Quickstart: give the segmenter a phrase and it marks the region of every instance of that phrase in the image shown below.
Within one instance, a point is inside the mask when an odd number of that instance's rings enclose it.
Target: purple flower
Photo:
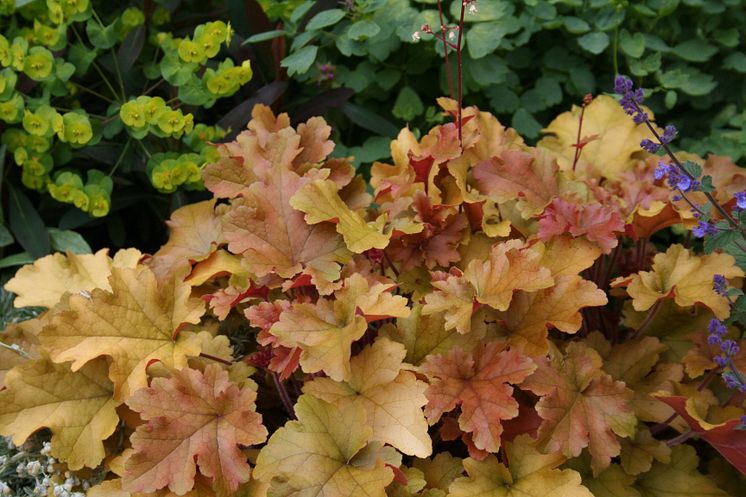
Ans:
[[[647,113],[640,111],[633,115],[633,121],[638,124],[641,124],[648,121],[649,117]]]
[[[678,131],[675,126],[671,125],[667,125],[664,129],[663,135],[661,136],[660,140],[662,144],[667,144],[671,142],[675,137],[677,135]]]
[[[708,325],[708,334],[713,335],[721,336],[727,333],[727,329],[723,322],[717,319],[711,319]]]
[[[708,235],[712,236],[718,232],[715,226],[705,221],[699,221],[698,224],[691,230],[696,238],[702,238]]]
[[[635,122],[639,124],[648,121],[648,116],[640,107],[644,100],[644,92],[642,88],[635,89],[632,80],[627,77],[619,74],[615,79],[615,93],[622,95],[619,102],[627,115],[632,115]]]
[[[659,162],[658,165],[654,171],[654,177],[657,181],[661,179],[668,174],[671,166],[668,165],[662,162]]]
[[[734,340],[729,339],[721,342],[720,347],[723,352],[726,356],[731,357],[735,356],[740,350],[740,348]]]
[[[735,375],[731,373],[723,373],[722,377],[725,384],[729,389],[740,389],[741,383]]]
[[[645,138],[640,142],[640,146],[645,150],[650,153],[653,154],[657,152],[660,146],[659,144],[649,139]]]
[[[615,78],[615,82],[614,86],[615,90],[615,93],[620,94],[624,94],[631,91],[633,88],[633,83],[631,79],[626,76],[622,75],[617,75]]]
[[[736,200],[736,203],[739,209],[746,209],[746,191],[742,191],[735,194],[734,196]]]
[[[723,275],[717,274],[713,278],[713,290],[719,295],[723,296],[727,296],[727,280]]]
[[[721,368],[723,368],[727,366],[729,362],[729,360],[727,357],[720,355],[713,357],[713,361]]]

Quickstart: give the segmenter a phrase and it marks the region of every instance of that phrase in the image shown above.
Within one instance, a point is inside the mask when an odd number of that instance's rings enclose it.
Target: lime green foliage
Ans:
[[[78,0],[40,0],[0,5],[0,141],[3,145],[5,182],[37,191],[42,201],[36,202],[36,193],[26,200],[39,211],[20,215],[33,217],[43,224],[61,219],[66,226],[82,226],[88,220],[109,215],[121,195],[123,206],[134,203],[129,198],[140,196],[147,208],[165,218],[172,207],[157,194],[204,189],[200,172],[212,153],[207,143],[222,138],[228,131],[215,126],[216,119],[225,114],[225,109],[210,110],[222,99],[247,98],[236,94],[253,78],[252,66],[243,54],[227,50],[235,35],[228,20],[215,20],[207,4],[173,6]],[[37,247],[50,247],[49,242],[40,241]],[[173,205],[186,201],[182,194]]]

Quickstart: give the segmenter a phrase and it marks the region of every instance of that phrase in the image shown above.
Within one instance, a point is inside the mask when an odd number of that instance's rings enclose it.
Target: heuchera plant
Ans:
[[[71,471],[97,476],[88,496],[453,496],[725,496],[739,493],[746,468],[746,431],[740,431],[744,394],[717,375],[745,370],[740,323],[729,319],[744,273],[741,260],[717,250],[701,255],[688,243],[661,244],[664,227],[698,225],[697,210],[663,183],[656,156],[638,145],[662,132],[649,120],[634,122],[612,97],[600,96],[552,121],[546,138],[533,148],[489,114],[445,98],[438,101],[450,120],[419,139],[405,128],[391,144],[392,164],[374,163],[369,189],[346,158],[331,158],[330,127],[319,117],[292,128],[287,116],[256,105],[248,129],[217,149],[219,159],[204,169],[204,181],[215,199],[183,207],[172,215],[170,241],[152,256],[132,250],[47,256],[21,269],[5,288],[17,294],[16,306],[46,306],[40,317],[9,326],[1,352],[0,431],[19,444],[42,428],[51,433],[50,455]],[[745,175],[724,157],[691,158],[712,185],[711,196],[722,206],[744,188]]]

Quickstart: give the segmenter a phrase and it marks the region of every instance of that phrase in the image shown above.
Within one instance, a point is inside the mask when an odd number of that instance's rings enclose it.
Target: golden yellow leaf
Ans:
[[[135,267],[141,255],[138,251],[131,249],[118,252],[113,260],[108,256],[108,249],[102,249],[94,254],[57,253],[37,259],[32,265],[23,266],[5,286],[5,290],[18,294],[13,304],[17,307],[33,306],[54,307],[66,293],[76,294],[82,292],[89,292],[95,288],[110,289],[108,280],[112,267]]]
[[[300,188],[290,200],[290,205],[294,208],[305,213],[305,221],[311,225],[323,222],[335,222],[337,232],[342,235],[349,250],[356,253],[361,253],[372,248],[383,249],[388,245],[391,233],[384,233],[385,216],[379,216],[374,222],[367,222],[360,213],[349,208],[342,200],[339,195],[339,187],[333,180],[316,180]]]
[[[713,277],[717,274],[732,278],[744,276],[744,272],[735,265],[735,259],[730,255],[722,253],[715,253],[699,256],[693,254],[682,245],[674,244],[669,247],[665,253],[660,253],[655,256],[651,271],[641,271],[628,277],[619,277],[611,283],[613,287],[626,286],[628,294],[632,297],[634,310],[646,311],[661,299],[672,298],[680,307],[689,307],[699,303],[704,304],[720,319],[726,319],[730,313],[730,306],[727,298],[717,294],[713,288]]]
[[[45,357],[19,365],[5,376],[6,388],[0,392],[0,434],[13,436],[14,443],[20,445],[33,433],[42,428],[49,428],[52,433],[52,446],[51,455],[67,463],[70,469],[77,470],[84,466],[94,468],[104,459],[105,451],[103,441],[113,433],[119,421],[115,408],[117,404],[112,398],[113,386],[107,377],[107,363],[105,359],[92,360],[75,372],[71,371],[69,364],[55,364]]]
[[[349,402],[357,403],[363,406],[367,413],[368,423],[373,429],[371,439],[389,444],[405,454],[426,457],[432,452],[432,446],[427,423],[422,408],[427,402],[424,392],[428,386],[425,382],[418,380],[413,372],[405,370],[402,362],[406,353],[404,346],[385,338],[380,338],[351,359],[351,375],[347,382],[336,382],[328,378],[318,378],[304,385],[303,392],[339,406]]]
[[[191,286],[175,277],[159,285],[152,271],[145,266],[134,269],[114,269],[110,278],[111,292],[99,289],[92,291],[90,297],[71,296],[68,308],[52,316],[40,336],[41,343],[55,362],[72,361],[72,369],[77,370],[96,357],[108,356],[112,359],[108,375],[115,384],[115,399],[122,402],[136,390],[147,386],[146,367],[152,361],[161,361],[165,366],[178,369],[186,366],[188,356],[197,356],[200,352],[199,338],[194,333],[178,333],[185,323],[197,324],[204,311],[204,302],[190,297]]]
[[[604,95],[599,95],[585,108],[581,138],[596,136],[584,146],[575,171],[594,176],[598,175],[611,179],[617,179],[620,173],[634,165],[636,155],[643,153],[640,142],[643,138],[654,139],[644,124],[637,124],[624,111],[614,98]],[[571,170],[576,150],[573,146],[577,141],[581,107],[573,106],[572,110],[561,114],[551,122],[544,132],[549,134],[538,143],[538,147],[550,150],[556,154],[560,168],[564,171]],[[651,118],[653,113],[648,112]]]
[[[385,466],[386,456],[380,445],[369,443],[374,429],[368,424],[365,408],[358,403],[347,403],[339,407],[308,395],[302,395],[295,406],[297,421],[291,421],[274,433],[265,447],[260,450],[253,476],[266,483],[271,483],[269,494],[275,497],[386,497],[385,488],[393,479],[393,472]]]
[[[456,479],[449,487],[448,497],[593,497],[590,491],[582,485],[580,474],[570,469],[556,469],[565,459],[559,454],[543,455],[530,446],[529,438],[524,435],[507,444],[507,457],[510,462],[509,469],[491,455],[481,462],[471,458],[463,460],[467,476]]]

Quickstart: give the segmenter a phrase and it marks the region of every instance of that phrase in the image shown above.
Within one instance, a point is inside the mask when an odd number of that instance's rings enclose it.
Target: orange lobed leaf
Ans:
[[[504,150],[500,156],[496,156],[475,166],[472,171],[478,189],[501,204],[511,200],[518,200],[517,207],[524,218],[529,218],[541,213],[552,200],[559,195],[558,176],[558,167],[556,161],[552,155],[542,150],[533,149],[529,152],[518,150]]]
[[[566,333],[576,333],[582,325],[581,308],[606,305],[608,301],[606,294],[593,283],[575,275],[561,275],[556,277],[554,286],[533,293],[517,292],[507,310],[499,315],[501,332],[505,334],[512,347],[532,357],[546,354],[549,349],[549,344],[547,328],[551,326]]]
[[[244,262],[251,273],[260,277],[274,272],[282,278],[291,278],[301,273],[310,275],[313,282],[322,293],[329,293],[331,283],[340,277],[340,264],[349,261],[351,255],[340,236],[336,234],[333,226],[325,223],[309,226],[304,220],[303,214],[292,208],[289,202],[302,186],[309,184],[310,180],[288,170],[278,170],[263,181],[254,183],[246,190],[244,198],[234,201],[223,218],[223,228],[230,252],[243,255]]]
[[[419,369],[431,379],[431,384],[425,393],[428,400],[425,413],[431,425],[436,423],[443,414],[460,406],[459,426],[462,430],[473,434],[473,441],[478,449],[496,452],[500,447],[500,437],[503,430],[501,421],[513,418],[518,415],[518,404],[512,397],[513,388],[510,384],[519,384],[537,368],[532,360],[515,351],[507,349],[504,343],[490,342],[479,347],[472,353],[468,353],[459,348],[453,348],[445,355],[431,355]]]
[[[550,358],[537,359],[538,368],[535,373],[524,381],[521,387],[541,396],[535,408],[544,421],[539,429],[538,440],[543,449],[552,452],[560,452],[568,457],[577,457],[584,447],[588,447],[592,458],[592,468],[596,474],[609,465],[612,457],[619,455],[621,448],[616,436],[629,437],[634,434],[637,421],[629,404],[634,393],[626,388],[623,382],[615,381],[601,370],[602,360],[596,351],[579,342],[570,342],[564,355],[556,354]]]
[[[472,260],[467,266],[463,274],[435,275],[432,284],[436,291],[426,296],[426,304],[423,308],[424,315],[444,311],[447,329],[455,328],[460,334],[470,332],[472,314],[475,309],[475,303],[488,305],[494,309],[504,312],[509,306],[516,290],[534,291],[550,287],[554,282],[549,270],[539,265],[540,254],[526,247],[518,239],[494,245],[487,260]]]
[[[157,276],[163,279],[167,278],[172,274],[190,266],[190,262],[201,261],[208,258],[222,240],[222,232],[220,218],[215,211],[215,200],[210,200],[184,206],[174,211],[167,222],[170,232],[169,240],[152,257],[148,263]]]
[[[237,490],[240,484],[247,482],[252,472],[241,447],[265,442],[268,432],[261,423],[263,417],[255,411],[256,387],[249,385],[241,387],[230,381],[227,372],[217,365],[209,364],[203,372],[188,368],[176,371],[170,379],[155,378],[150,387],[136,392],[126,403],[148,423],[139,426],[131,437],[134,453],[126,462],[122,485],[127,491],[152,492],[167,486],[174,493],[181,495],[194,488],[197,465],[201,474],[210,479],[217,496],[226,496]]]
[[[596,243],[607,254],[618,245],[618,236],[624,232],[625,224],[618,211],[614,206],[597,203],[583,204],[581,205],[569,202],[561,198],[555,198],[544,211],[539,220],[539,229],[538,234],[541,239],[546,241],[554,237],[568,233],[575,237],[584,236],[589,240]]]

